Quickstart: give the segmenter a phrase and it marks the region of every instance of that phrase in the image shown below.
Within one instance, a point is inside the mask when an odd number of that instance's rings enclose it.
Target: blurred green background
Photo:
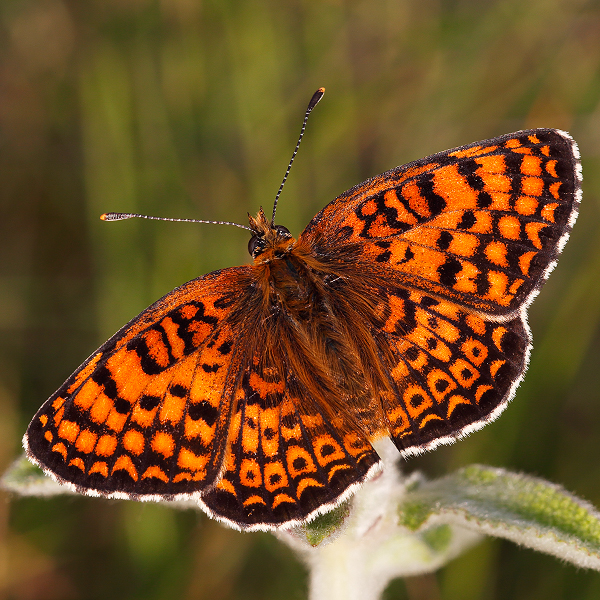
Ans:
[[[447,148],[529,127],[557,127],[570,131],[581,147],[584,173],[584,199],[579,220],[557,268],[529,313],[535,341],[530,370],[512,405],[498,421],[464,441],[405,464],[435,477],[472,461],[524,471],[553,480],[600,507],[600,10],[598,0],[115,0],[1,0],[0,11],[0,467],[3,471],[20,452],[20,438],[36,409],[92,351],[130,318],[175,286],[210,270],[248,262],[246,233],[233,227],[132,221],[109,224],[97,219],[105,211],[134,211],[167,216],[246,221],[246,212],[270,207],[295,142],[306,103],[316,88],[325,85],[328,94],[312,115],[302,149],[281,199],[277,220],[297,235],[320,208],[347,188],[384,170]],[[192,512],[176,512],[162,507],[86,498],[20,499],[4,494],[0,509],[0,599],[305,599],[307,574],[291,553],[268,534],[239,534]],[[600,577],[503,541],[488,540],[431,577],[392,583],[386,600],[599,599]]]

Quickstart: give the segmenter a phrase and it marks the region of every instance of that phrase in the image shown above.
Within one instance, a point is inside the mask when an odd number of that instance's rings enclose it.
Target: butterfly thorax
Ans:
[[[256,278],[262,293],[262,307],[270,313],[283,311],[298,324],[314,317],[313,310],[322,304],[320,297],[322,278],[318,264],[310,264],[310,254],[297,247],[297,242],[286,228],[268,221],[261,208],[256,218],[248,217],[253,234],[249,242],[249,251],[254,260]]]

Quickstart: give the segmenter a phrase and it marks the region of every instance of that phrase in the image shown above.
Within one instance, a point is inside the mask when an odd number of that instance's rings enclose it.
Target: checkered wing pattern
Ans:
[[[244,323],[239,304],[238,288],[249,276],[250,266],[218,272],[190,282],[167,295],[129,323],[92,355],[38,411],[25,436],[26,450],[31,458],[59,481],[69,483],[81,492],[116,497],[152,497],[171,498],[196,494],[214,482],[220,474],[230,425],[236,372],[240,367],[236,344],[239,339],[236,329]]]
[[[394,169],[365,182],[343,194],[322,210],[306,228],[300,240],[326,254],[336,253],[335,246],[360,244],[360,267],[382,266],[406,286],[441,296],[490,315],[505,315],[519,310],[542,283],[565,243],[578,212],[581,176],[578,151],[570,136],[556,130],[537,129],[515,133],[451,150]]]
[[[576,218],[581,194],[581,171],[577,147],[567,133],[540,129],[520,132],[454,149],[397,168],[359,185],[338,197],[315,217],[298,240],[321,256],[351,256],[342,273],[351,281],[372,282],[375,321],[369,326],[379,348],[379,359],[395,391],[381,399],[391,437],[402,452],[412,455],[451,441],[486,424],[500,413],[512,396],[526,368],[531,345],[525,310],[554,266]]]

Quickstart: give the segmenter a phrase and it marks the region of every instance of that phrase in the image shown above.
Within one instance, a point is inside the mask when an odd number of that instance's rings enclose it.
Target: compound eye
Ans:
[[[285,226],[277,225],[274,228],[277,233],[284,238],[291,237],[291,233]]]
[[[249,241],[248,246],[248,250],[250,255],[254,258],[265,248],[265,241],[263,236],[257,235],[253,235]]]

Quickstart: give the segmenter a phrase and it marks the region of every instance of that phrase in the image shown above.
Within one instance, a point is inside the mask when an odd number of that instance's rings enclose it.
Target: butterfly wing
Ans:
[[[346,354],[344,343],[338,334],[343,325],[336,326],[326,308],[324,300],[306,277],[283,261],[275,261],[268,266],[257,266],[257,287],[267,290],[276,290],[275,294],[266,293],[265,307],[254,319],[256,326],[244,332],[244,343],[248,353],[239,373],[230,431],[230,441],[225,458],[222,479],[198,501],[209,514],[238,528],[263,530],[300,523],[337,505],[379,467],[379,457],[370,444],[369,432],[358,423],[349,401],[363,383],[353,383],[348,364],[338,356]]]
[[[299,240],[326,255],[339,252],[340,247],[356,244],[360,247],[359,263],[385,268],[387,278],[394,276],[406,286],[454,300],[467,307],[493,315],[506,315],[519,309],[539,287],[554,264],[576,219],[580,198],[581,169],[576,145],[567,134],[550,128],[519,132],[440,153],[384,173],[353,188],[330,203],[313,219]]]
[[[480,428],[499,414],[511,398],[525,370],[531,346],[525,311],[552,269],[576,219],[581,193],[581,170],[577,147],[568,135],[555,130],[529,130],[454,149],[394,169],[353,188],[329,204],[312,220],[298,241],[350,282],[360,282],[374,308],[369,323],[370,333],[380,351],[377,359],[395,393],[379,396],[391,436],[402,453],[415,454]]]
[[[389,350],[382,359],[386,373],[395,385],[395,395],[384,397],[383,408],[389,423],[389,432],[397,447],[405,454],[417,454],[456,439],[482,427],[499,415],[513,395],[527,365],[530,346],[530,336],[522,314],[497,322],[441,298],[434,298],[421,291],[390,287],[381,290],[382,304],[387,306],[387,317],[382,330],[374,333],[381,347]]]
[[[344,424],[341,420],[333,421],[306,385],[306,378],[300,376],[294,364],[287,360],[289,354],[281,352],[282,346],[267,346],[262,340],[242,376],[236,395],[236,411],[232,418],[231,443],[226,455],[223,477],[216,486],[201,497],[200,504],[210,515],[235,527],[250,530],[268,530],[278,526],[292,526],[331,509],[346,498],[379,467],[379,458],[364,434]],[[295,358],[302,355],[304,349],[292,346]]]
[[[190,282],[168,294],[126,325],[92,355],[40,409],[32,421],[23,440],[29,457],[60,482],[70,484],[78,491],[88,494],[138,498],[151,497],[171,498],[196,494],[218,479],[227,442],[235,380],[241,359],[238,328],[246,326],[240,302],[249,299],[251,267],[241,267],[216,272]]]

